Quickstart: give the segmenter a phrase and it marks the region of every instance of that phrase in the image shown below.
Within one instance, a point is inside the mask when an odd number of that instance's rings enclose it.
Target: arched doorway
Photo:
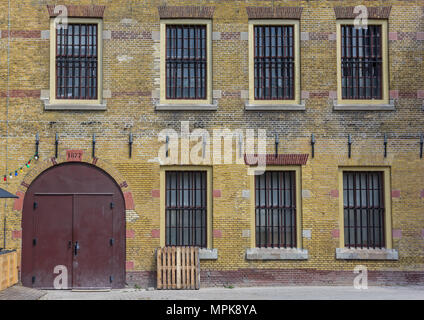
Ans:
[[[63,272],[66,266],[68,288],[123,288],[125,283],[125,203],[121,190],[113,178],[104,171],[93,165],[80,162],[68,162],[51,167],[40,174],[30,185],[25,195],[22,217],[22,270],[21,277],[23,285],[30,287],[43,288],[54,288],[55,279],[59,276],[63,279]]]

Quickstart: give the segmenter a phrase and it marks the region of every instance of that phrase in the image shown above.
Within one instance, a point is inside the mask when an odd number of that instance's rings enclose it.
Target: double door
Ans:
[[[113,249],[115,242],[113,238],[113,194],[34,194],[33,215],[32,270],[31,282],[32,287],[45,288],[112,288],[113,277]]]

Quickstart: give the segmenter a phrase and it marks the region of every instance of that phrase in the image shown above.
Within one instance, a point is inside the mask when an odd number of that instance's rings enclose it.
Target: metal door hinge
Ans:
[[[37,238],[33,238],[33,245],[34,247],[37,243]]]
[[[32,284],[34,284],[36,279],[36,277],[34,276],[32,276]]]
[[[33,208],[34,210],[38,208],[38,203],[36,202],[33,203]]]
[[[110,241],[110,246],[113,246],[114,244],[114,238],[111,238]]]
[[[109,281],[110,279],[110,283],[114,282],[113,281],[113,276],[111,274]]]
[[[110,204],[110,208],[112,209],[116,206],[115,205],[112,201]]]

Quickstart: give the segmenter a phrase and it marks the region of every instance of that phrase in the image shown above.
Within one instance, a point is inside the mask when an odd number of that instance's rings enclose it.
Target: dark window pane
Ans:
[[[255,99],[260,100],[281,100],[294,99],[294,26],[254,26],[254,42],[255,46],[254,51],[254,85]]]
[[[56,29],[56,99],[97,99],[97,24],[69,24],[67,29]]]
[[[166,245],[189,246],[193,246],[206,247],[206,220],[207,222],[206,172],[200,171],[168,171],[166,174],[166,198],[166,210],[165,214],[166,220]]]
[[[206,26],[198,25],[166,25],[167,37],[166,48],[167,52],[166,61],[166,93],[167,99],[205,99],[206,97],[206,38]]]
[[[385,212],[383,195],[384,193],[382,172],[343,172],[343,193],[344,215],[344,227],[345,237],[344,242],[346,247],[375,248],[379,248],[384,247],[384,216]]]
[[[343,99],[382,99],[382,67],[381,38],[381,25],[371,25],[366,29],[357,29],[352,25],[343,25],[341,29],[341,52],[342,56],[341,61],[342,77],[341,82]]]
[[[256,215],[255,219],[256,225],[256,247],[296,247],[296,196],[295,171],[268,171],[263,174],[255,177],[255,209]]]

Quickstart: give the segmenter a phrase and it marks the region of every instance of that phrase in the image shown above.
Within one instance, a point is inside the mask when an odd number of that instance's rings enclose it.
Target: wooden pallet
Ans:
[[[0,254],[0,291],[5,289],[17,283],[18,281],[18,254],[15,250],[4,254]]]
[[[200,288],[200,272],[199,247],[177,247],[173,246],[171,247],[157,248],[157,289],[189,289],[196,290]]]

